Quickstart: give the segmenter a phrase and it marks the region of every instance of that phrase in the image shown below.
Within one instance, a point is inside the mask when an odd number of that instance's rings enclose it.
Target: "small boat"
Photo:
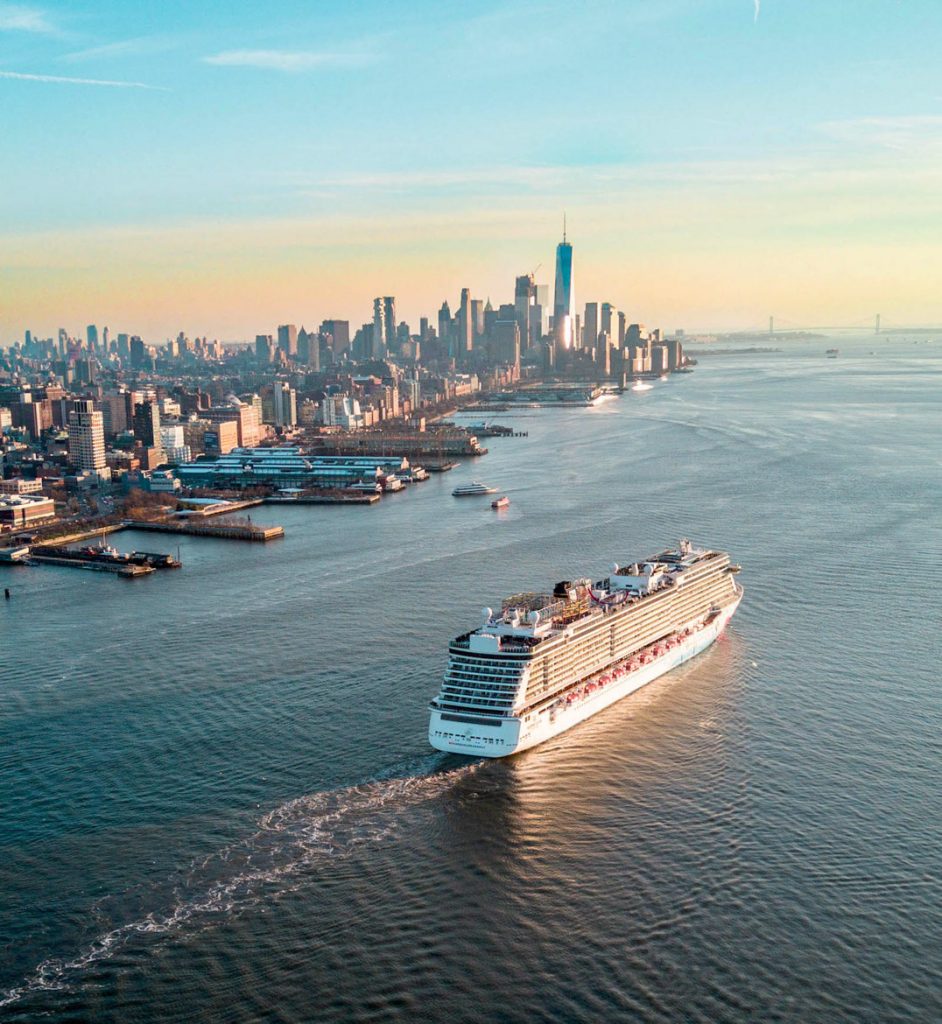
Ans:
[[[489,495],[496,493],[498,489],[495,487],[490,487],[480,482],[475,481],[469,484],[457,486],[452,493],[456,497]]]
[[[836,348],[831,348],[825,351],[828,358],[836,358],[839,354],[840,350]]]
[[[114,561],[119,560],[123,557],[119,551],[112,546],[105,544],[103,540],[102,542],[96,545],[89,546],[78,549],[78,555],[84,558],[103,561]]]
[[[510,505],[510,499],[505,495],[493,500],[491,504],[492,509],[498,510],[506,508]]]
[[[404,489],[404,484],[402,480],[394,474],[385,474],[377,478],[383,492],[396,492]]]

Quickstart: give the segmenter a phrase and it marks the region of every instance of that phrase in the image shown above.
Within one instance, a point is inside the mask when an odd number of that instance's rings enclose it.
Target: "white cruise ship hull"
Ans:
[[[429,742],[436,750],[472,756],[498,758],[520,753],[563,733],[694,657],[710,646],[722,632],[739,605],[741,597],[737,597],[710,623],[697,629],[690,635],[654,659],[568,706],[547,708],[519,717],[496,717],[476,716],[471,713],[454,713],[432,707],[429,728]]]

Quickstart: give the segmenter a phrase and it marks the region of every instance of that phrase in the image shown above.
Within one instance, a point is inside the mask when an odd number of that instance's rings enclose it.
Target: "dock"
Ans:
[[[193,509],[186,510],[186,516],[201,519],[223,515],[227,515],[253,507],[262,505],[266,499],[259,497],[258,498],[242,499],[221,498],[216,502]],[[181,504],[186,505],[188,498],[180,498]]]
[[[134,578],[151,574],[156,571],[152,566],[124,563],[113,563],[72,559],[65,557],[40,554],[36,554],[31,552],[28,559],[28,564],[44,564],[102,572],[108,572],[126,578]]]
[[[300,495],[296,496],[284,495],[272,495],[264,499],[264,504],[282,504],[289,505],[296,504],[319,505],[371,505],[380,501],[381,495],[377,493],[364,493],[359,494],[339,495]]]
[[[285,529],[281,526],[261,526],[250,523],[231,523],[196,521],[189,517],[183,520],[139,521],[129,520],[124,523],[125,528],[139,530],[241,540],[256,542],[265,542],[283,537]]]

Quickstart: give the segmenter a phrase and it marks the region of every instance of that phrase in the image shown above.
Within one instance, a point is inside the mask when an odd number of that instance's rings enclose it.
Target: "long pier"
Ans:
[[[283,495],[271,495],[264,499],[264,504],[283,504],[288,505],[297,504],[320,505],[371,505],[380,501],[380,494],[365,493],[341,496],[321,495],[306,495],[302,494],[297,496]]]
[[[31,553],[26,560],[30,564],[44,564],[102,572],[107,572],[127,578],[134,578],[151,574],[157,571],[151,566],[123,563],[113,563],[72,559],[63,557]]]
[[[138,521],[130,520],[125,522],[125,528],[159,532],[242,540],[256,542],[266,542],[284,536],[284,528],[280,526],[261,526],[249,523],[230,524],[217,522],[193,521],[188,517],[185,521]]]

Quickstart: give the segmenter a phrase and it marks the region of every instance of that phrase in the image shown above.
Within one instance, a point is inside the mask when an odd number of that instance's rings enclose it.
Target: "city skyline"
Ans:
[[[166,4],[157,23],[127,5],[93,0],[85,4],[0,3],[0,87],[8,145],[0,238],[7,287],[0,308],[0,336],[7,343],[28,328],[47,335],[63,323],[106,323],[162,338],[184,329],[230,340],[252,339],[261,324],[339,317],[367,321],[372,296],[397,295],[400,317],[413,323],[468,286],[478,295],[506,296],[506,282],[541,262],[546,283],[563,208],[578,244],[580,295],[611,299],[638,320],[697,330],[756,326],[773,314],[801,324],[857,322],[879,310],[896,323],[942,322],[942,293],[931,251],[942,223],[936,155],[942,147],[942,116],[932,43],[942,29],[942,10],[928,2],[879,0],[851,18],[836,0],[805,7],[767,0],[756,20],[752,0],[674,0],[660,4],[488,4],[473,12],[434,4],[374,4],[314,13],[300,2],[223,12]],[[545,73],[575,63],[580,75]],[[364,142],[382,158],[365,160]]]

